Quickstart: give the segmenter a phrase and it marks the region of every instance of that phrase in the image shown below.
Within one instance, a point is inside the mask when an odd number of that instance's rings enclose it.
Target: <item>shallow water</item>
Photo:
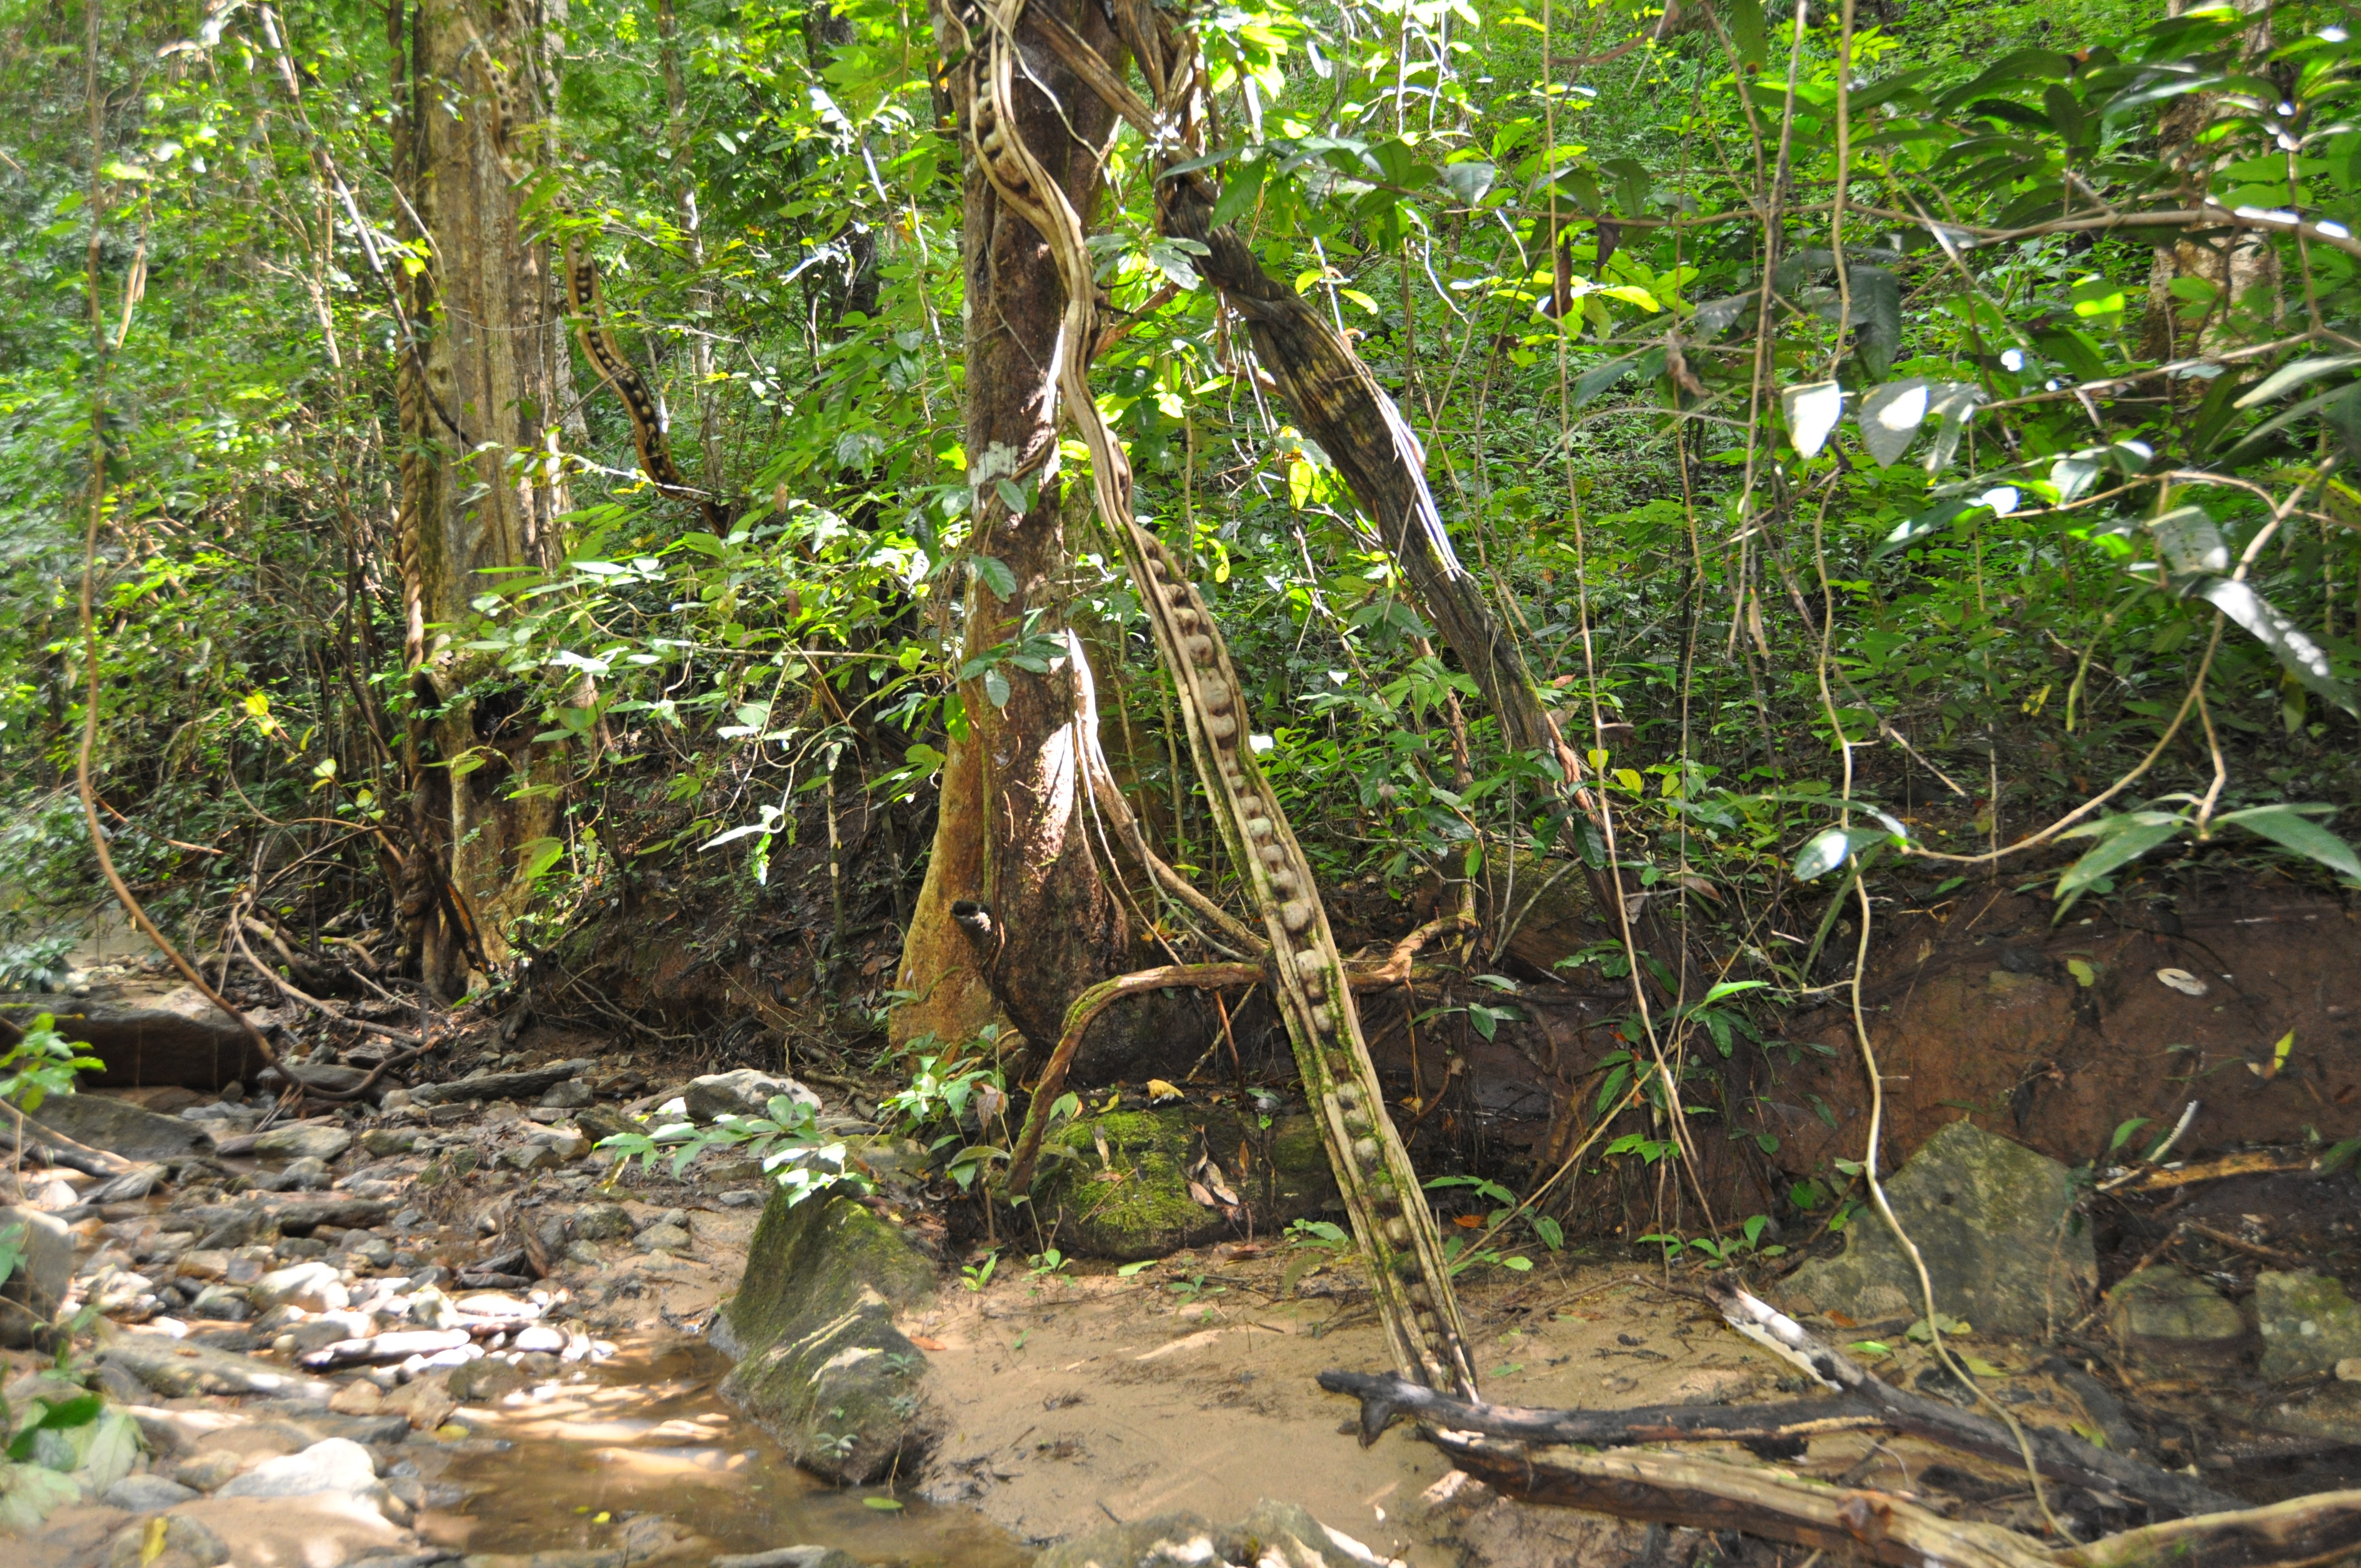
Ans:
[[[718,1395],[729,1360],[700,1341],[670,1337],[620,1343],[620,1352],[578,1382],[549,1385],[497,1407],[497,1418],[475,1439],[427,1451],[424,1479],[445,1489],[419,1524],[430,1537],[479,1554],[609,1548],[635,1515],[659,1514],[712,1541],[721,1552],[749,1552],[803,1543],[834,1546],[862,1559],[960,1568],[1023,1568],[1034,1552],[970,1509],[932,1506],[884,1487],[832,1488],[795,1467],[763,1430]],[[872,1499],[903,1504],[891,1509],[872,1506]]]

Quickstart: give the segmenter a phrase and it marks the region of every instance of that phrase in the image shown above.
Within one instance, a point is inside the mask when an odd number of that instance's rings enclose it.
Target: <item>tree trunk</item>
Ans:
[[[530,891],[518,874],[521,846],[558,833],[560,803],[552,790],[517,798],[527,784],[554,782],[555,755],[531,740],[542,727],[538,695],[458,648],[474,598],[502,585],[497,569],[552,565],[560,553],[556,519],[568,506],[553,424],[570,378],[562,291],[546,246],[525,236],[510,165],[536,122],[544,39],[526,32],[509,10],[478,12],[466,0],[420,0],[406,28],[409,60],[397,152],[411,205],[432,242],[412,305],[423,347],[405,367],[405,434],[415,449],[405,469],[403,567],[412,623],[413,707],[441,714],[412,725],[433,756],[415,779],[422,839],[448,857],[447,895],[411,894],[421,905],[423,978],[445,996],[470,988],[470,957],[496,965],[511,956],[509,931]]]
[[[1056,1044],[1068,1004],[1093,983],[1151,960],[1102,869],[1103,838],[1093,823],[1085,761],[1095,745],[1096,708],[1079,640],[1065,634],[1069,538],[1054,477],[1021,514],[1012,513],[995,481],[1028,470],[1057,437],[1058,408],[1051,376],[1064,292],[1044,241],[1024,218],[1006,209],[972,159],[965,171],[962,257],[965,278],[966,447],[978,519],[972,549],[1005,565],[1016,586],[1005,599],[973,572],[967,591],[966,660],[1031,631],[1062,637],[1069,652],[1043,674],[1002,663],[1007,701],[995,707],[980,678],[961,683],[968,733],[950,745],[933,855],[905,948],[902,984],[917,997],[897,1014],[894,1033],[902,1041],[927,1035],[957,1046],[1001,1013],[1041,1052]],[[1080,212],[1090,213],[1113,115],[1044,50],[1033,57],[1034,81],[1019,89],[1024,132]],[[1157,998],[1109,1013],[1093,1030],[1078,1071],[1084,1078],[1168,1059],[1189,1037],[1169,1011],[1184,1005]],[[1103,49],[1117,47],[1099,8],[1063,0],[1059,10]],[[962,72],[952,90],[959,124],[970,123],[970,92]]]

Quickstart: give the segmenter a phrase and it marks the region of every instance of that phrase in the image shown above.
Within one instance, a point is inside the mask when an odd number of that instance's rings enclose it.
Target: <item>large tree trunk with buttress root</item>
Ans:
[[[1008,699],[996,707],[979,678],[961,685],[968,732],[949,748],[935,846],[904,950],[901,984],[914,998],[898,1011],[893,1033],[901,1042],[928,1035],[955,1047],[1002,1015],[1044,1053],[1058,1041],[1068,1005],[1090,985],[1150,961],[1138,932],[1105,872],[1109,837],[1095,827],[1086,769],[1095,740],[1095,706],[1078,640],[1067,638],[1070,655],[1041,674],[1002,663]],[[983,172],[966,170],[962,239],[965,280],[966,447],[969,475],[980,517],[972,550],[1005,565],[1016,587],[1007,598],[972,573],[966,598],[965,658],[972,659],[1032,630],[1063,636],[1071,542],[1054,481],[1018,516],[997,495],[996,478],[1027,471],[1057,436],[1058,412],[1052,374],[1064,292],[1043,239],[1023,217],[1006,210]],[[1018,90],[1025,131],[1080,212],[1090,212],[1113,115],[1046,49],[1034,56],[1035,81]],[[1126,1072],[1140,1062],[1167,1060],[1174,1032],[1165,1012],[1189,1004],[1158,998],[1108,1014],[1093,1029],[1081,1072]],[[1105,49],[1116,47],[1098,6],[1067,1],[1059,6],[1071,24]],[[954,108],[963,127],[972,110],[960,86]]]
[[[560,554],[557,519],[568,505],[553,429],[571,378],[561,281],[545,244],[527,236],[510,166],[535,121],[543,40],[513,9],[456,0],[420,0],[393,35],[407,55],[398,97],[397,170],[432,246],[411,310],[420,345],[406,365],[403,573],[412,602],[412,708],[441,713],[412,726],[417,758],[415,829],[426,852],[448,860],[444,885],[432,898],[412,892],[423,979],[446,997],[467,989],[472,958],[498,965],[511,954],[509,933],[530,892],[520,873],[524,846],[559,832],[561,804],[554,789],[520,792],[555,781],[555,756],[531,738],[542,729],[540,696],[459,648],[474,598],[502,585],[499,569],[550,565]]]

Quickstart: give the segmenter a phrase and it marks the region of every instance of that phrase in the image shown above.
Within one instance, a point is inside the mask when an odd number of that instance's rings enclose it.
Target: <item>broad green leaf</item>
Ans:
[[[1799,456],[1807,459],[1820,452],[1841,414],[1843,395],[1840,384],[1833,380],[1791,387],[1781,392],[1783,410],[1790,437]]]
[[[1490,190],[1497,177],[1497,167],[1489,162],[1477,159],[1446,164],[1439,171],[1439,182],[1463,204],[1475,205]]]
[[[2235,400],[2235,407],[2241,409],[2251,408],[2322,377],[2361,365],[2361,353],[2300,360],[2281,367]]]
[[[1014,598],[1018,588],[1012,570],[1006,564],[996,557],[980,555],[974,558],[974,569],[983,582],[995,596],[1004,600]]]
[[[1857,415],[1863,443],[1872,459],[1881,466],[1888,466],[1900,458],[1914,441],[1929,407],[1930,383],[1921,376],[1878,386],[1863,401]]]
[[[2100,840],[2062,874],[2055,893],[2062,900],[2080,894],[2098,880],[2182,833],[2191,824],[2186,814],[2140,811],[2110,816],[2067,831],[2065,838],[2094,838]]]
[[[1577,410],[1613,386],[1631,371],[1639,356],[1634,354],[1620,356],[1587,370],[1576,380],[1569,402],[1570,409]]]
[[[2353,689],[2335,678],[2333,663],[2325,652],[2308,632],[2243,581],[2217,577],[2196,586],[2192,596],[2208,600],[2269,649],[2281,664],[2307,687],[2349,712],[2359,712]]]
[[[2282,803],[2223,814],[2214,819],[2216,823],[2241,827],[2330,868],[2348,879],[2361,882],[2361,860],[2344,839],[2310,818],[2312,813],[2334,814],[2334,806],[2297,806]]]
[[[1982,389],[1968,383],[1937,383],[1929,411],[1940,421],[1938,431],[1925,465],[1927,472],[1933,476],[1949,466],[1978,404],[1983,400]]]
[[[2149,521],[2147,525],[2172,571],[2224,573],[2229,566],[2229,554],[2218,528],[2202,507],[2189,505],[2177,508]]]

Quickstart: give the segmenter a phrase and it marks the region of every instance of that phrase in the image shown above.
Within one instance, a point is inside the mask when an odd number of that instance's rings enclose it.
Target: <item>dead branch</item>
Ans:
[[[1894,1388],[1816,1338],[1794,1320],[1746,1291],[1730,1274],[1717,1274],[1706,1281],[1707,1291],[1731,1326],[1828,1386],[1851,1395],[1876,1411],[1893,1430],[1960,1450],[2012,1464],[2023,1464],[2026,1452],[2004,1425],[1944,1401]],[[2043,1475],[2085,1488],[2135,1497],[2163,1514],[2192,1516],[2235,1509],[2235,1500],[2197,1481],[2048,1429],[2028,1428],[2024,1431],[2034,1463]]]
[[[2305,1568],[2345,1559],[2361,1548],[2361,1491],[2346,1490],[2297,1497],[2267,1507],[2182,1519],[2123,1532],[2057,1554],[2056,1562],[2067,1568],[2138,1568],[2159,1563],[2203,1564],[2205,1568]]]
[[[1623,1447],[1645,1443],[1722,1442],[1793,1453],[1812,1438],[1886,1425],[1883,1417],[1853,1398],[1833,1398],[1752,1406],[1656,1406],[1599,1410],[1564,1410],[1489,1404],[1474,1405],[1442,1395],[1394,1375],[1326,1371],[1317,1376],[1323,1390],[1355,1395],[1361,1402],[1360,1440],[1365,1448],[1374,1442],[1396,1415],[1405,1415],[1448,1429],[1536,1443]]]
[[[0,1121],[0,1147],[15,1150],[54,1165],[93,1176],[119,1177],[137,1168],[133,1163],[109,1152],[82,1144],[27,1117],[22,1140],[15,1127]]]
[[[2058,1568],[2058,1560],[2030,1541],[1993,1525],[1947,1520],[1910,1500],[1890,1493],[1843,1489],[1778,1472],[1695,1456],[1639,1453],[1556,1455],[1546,1464],[1461,1433],[1429,1432],[1430,1440],[1459,1467],[1504,1494],[1523,1500],[1707,1530],[1729,1530],[1824,1551],[1867,1555],[1875,1562],[1910,1568]]]

